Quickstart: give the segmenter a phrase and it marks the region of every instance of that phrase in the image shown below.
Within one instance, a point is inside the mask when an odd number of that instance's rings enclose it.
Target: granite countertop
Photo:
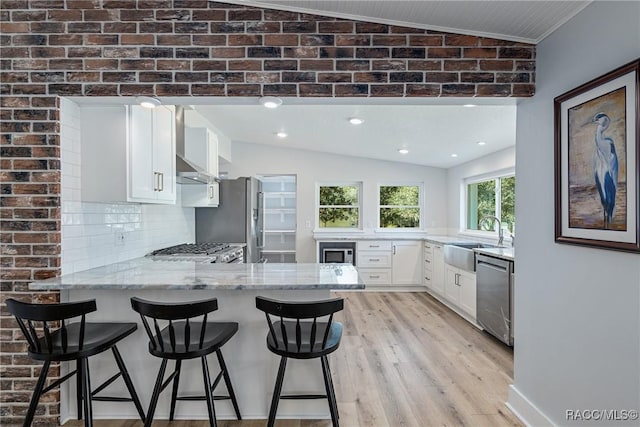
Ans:
[[[350,264],[298,264],[294,263],[280,264],[275,263],[257,264],[219,264],[199,263],[188,261],[156,261],[143,257],[31,283],[28,288],[36,290],[95,289],[153,289],[176,290],[188,289],[251,290],[294,290],[317,289],[361,289],[365,287],[354,266]]]

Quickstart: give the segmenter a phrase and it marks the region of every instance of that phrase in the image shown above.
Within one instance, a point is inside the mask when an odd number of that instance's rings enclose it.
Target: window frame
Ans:
[[[492,180],[496,181],[496,187],[495,191],[496,199],[494,216],[498,217],[503,225],[501,214],[501,208],[502,200],[500,179],[503,178],[515,177],[515,168],[508,168],[484,174],[467,177],[462,179],[461,188],[461,199],[460,226],[459,233],[480,237],[492,238],[498,235],[498,230],[489,231],[469,229],[468,226],[469,200],[469,185]],[[507,232],[505,236],[505,240],[510,239]]]
[[[416,232],[424,232],[424,217],[425,213],[424,204],[425,197],[424,192],[424,182],[382,182],[377,184],[376,197],[377,197],[376,210],[376,231],[391,232],[401,232],[405,233]],[[413,205],[381,205],[380,194],[381,187],[418,187],[419,195],[418,207],[419,209],[419,222],[418,227],[413,228],[399,227],[393,228],[381,227],[380,220],[380,209],[383,207],[417,207]]]
[[[362,231],[363,227],[362,209],[363,203],[362,199],[363,193],[363,181],[337,181],[335,182],[323,181],[321,182],[316,182],[315,189],[315,224],[316,224],[314,232],[335,232]],[[358,223],[357,227],[321,227],[320,216],[320,207],[331,207],[344,208],[346,207],[358,209]],[[320,205],[320,187],[346,187],[351,186],[358,188],[358,205]]]

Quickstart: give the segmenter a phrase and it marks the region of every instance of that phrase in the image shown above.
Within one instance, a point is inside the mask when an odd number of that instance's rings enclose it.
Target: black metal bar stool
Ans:
[[[207,403],[210,425],[216,427],[214,400],[231,399],[238,420],[242,419],[227,368],[220,348],[238,331],[238,322],[207,322],[208,314],[218,309],[217,298],[185,303],[165,303],[153,302],[134,297],[131,301],[132,308],[141,315],[142,321],[149,338],[149,353],[162,359],[147,415],[145,427],[151,426],[160,393],[173,381],[170,414],[170,420],[174,420],[176,400],[205,400]],[[205,396],[177,396],[182,360],[201,358]],[[208,354],[215,352],[221,369],[216,378],[211,382],[207,359]],[[213,396],[214,391],[223,377],[229,396]],[[175,359],[175,371],[164,381],[167,362]],[[169,321],[162,329],[157,320]],[[198,322],[190,320],[201,316],[202,320]]]
[[[92,401],[133,401],[141,419],[145,421],[145,415],[123,360],[115,344],[137,330],[137,323],[94,323],[85,321],[86,314],[96,311],[96,300],[90,300],[71,303],[49,304],[37,304],[27,303],[9,298],[6,302],[8,310],[15,318],[28,343],[28,354],[32,359],[44,361],[24,422],[25,427],[31,425],[41,395],[51,390],[76,374],[77,384],[77,401],[78,419],[82,418],[84,405],[84,426],[92,426]],[[91,390],[88,358],[110,349],[112,350],[119,372],[107,380],[93,391]],[[71,361],[76,360],[76,369],[45,388],[44,384],[52,361]],[[132,398],[99,396],[95,395],[103,390],[121,375]],[[68,319],[81,317],[79,322],[69,323]],[[59,321],[59,329],[51,329],[56,327]]]
[[[268,349],[281,357],[268,420],[268,427],[274,426],[279,399],[312,399],[327,398],[333,426],[338,427],[339,414],[327,355],[335,351],[339,346],[343,328],[341,323],[333,321],[333,313],[343,310],[344,302],[342,298],[311,302],[294,302],[280,301],[256,296],[256,307],[265,313],[269,329],[266,341]],[[283,381],[288,358],[301,359],[321,358],[326,395],[281,395]],[[270,316],[280,319],[274,323]]]

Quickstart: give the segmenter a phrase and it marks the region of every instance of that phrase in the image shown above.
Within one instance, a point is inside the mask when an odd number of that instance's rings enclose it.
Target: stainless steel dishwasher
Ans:
[[[513,290],[512,275],[514,262],[493,257],[477,254],[476,261],[477,303],[477,323],[494,336],[508,345],[513,346]]]

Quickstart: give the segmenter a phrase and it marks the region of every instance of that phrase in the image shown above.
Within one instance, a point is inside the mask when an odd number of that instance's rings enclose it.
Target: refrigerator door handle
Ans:
[[[264,203],[264,194],[261,190],[257,194],[257,208],[255,213],[255,217],[257,221],[257,228],[258,226],[257,235],[257,248],[261,249],[264,248]]]

